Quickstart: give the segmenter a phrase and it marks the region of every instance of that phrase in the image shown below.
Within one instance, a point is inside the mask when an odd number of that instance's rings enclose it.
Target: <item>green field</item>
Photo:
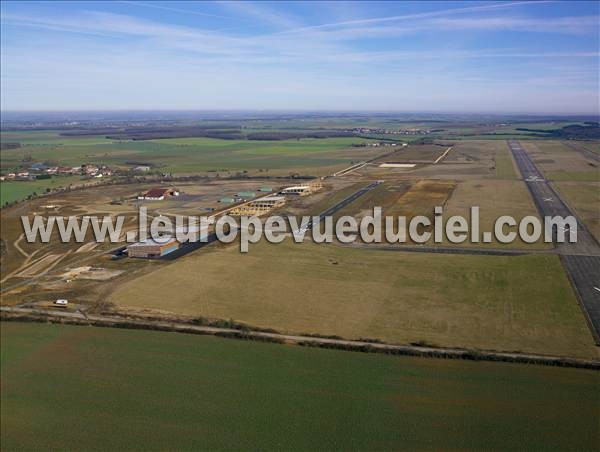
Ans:
[[[172,333],[6,322],[1,326],[1,450],[193,450],[334,450],[449,449],[592,450],[598,445],[598,409],[600,397],[598,373],[592,371],[498,363],[473,362],[376,355],[258,343]]]
[[[26,181],[13,181],[0,183],[0,206],[8,202],[18,201],[22,200],[35,193],[40,194],[45,193],[48,188],[53,189],[67,187],[70,185],[80,185],[89,181],[82,180],[81,176],[63,176],[59,177],[54,177],[50,179]]]
[[[2,150],[2,169],[17,167],[26,153],[35,161],[55,160],[62,165],[79,165],[86,163],[113,165],[130,165],[134,162],[151,164],[162,172],[189,173],[211,171],[219,172],[251,170],[277,170],[289,172],[323,168],[328,173],[330,168],[347,165],[352,161],[376,156],[381,151],[362,147],[352,148],[350,144],[356,144],[368,141],[360,138],[338,138],[273,141],[226,140],[207,138],[181,138],[141,141],[119,140],[111,140],[96,136],[88,137],[61,137],[58,132],[2,132],[2,141],[14,141],[23,143],[22,148]]]

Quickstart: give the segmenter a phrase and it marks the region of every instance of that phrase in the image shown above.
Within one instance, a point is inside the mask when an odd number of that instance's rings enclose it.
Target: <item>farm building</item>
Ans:
[[[285,203],[285,196],[267,196],[254,201],[253,201],[241,206],[237,207],[231,211],[231,215],[262,215],[277,207],[282,207]]]
[[[145,258],[158,258],[178,249],[180,245],[178,241],[174,239],[172,239],[164,243],[157,242],[151,239],[133,244],[127,247],[127,250],[129,257]]]
[[[172,187],[166,188],[153,188],[144,193],[140,194],[138,197],[139,200],[163,200],[170,197],[175,196],[179,196],[179,192],[176,188]]]

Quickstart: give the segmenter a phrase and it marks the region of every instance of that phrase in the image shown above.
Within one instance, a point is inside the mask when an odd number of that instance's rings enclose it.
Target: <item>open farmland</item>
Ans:
[[[62,188],[80,186],[84,184],[93,184],[93,181],[83,179],[79,176],[64,176],[48,179],[26,181],[0,182],[0,203],[3,207],[7,203],[24,200],[30,195],[41,194],[45,193],[49,190],[54,190]]]
[[[169,265],[119,285],[109,297],[117,308],[139,310],[149,309],[186,315],[230,319],[286,332],[338,335],[345,338],[376,338],[393,343],[424,342],[441,346],[460,346],[494,350],[511,350],[594,358],[597,352],[575,297],[557,256],[536,255],[515,257],[424,254],[369,250],[309,243],[295,244],[288,240],[275,246],[264,241],[250,247],[249,254],[240,254],[236,246],[213,248],[183,258]],[[177,287],[177,297],[172,294],[172,287]]]
[[[482,449],[594,449],[598,433],[598,379],[595,371],[509,364],[382,356],[158,332],[4,322],[1,329],[2,450],[51,448],[108,449],[234,449],[243,443],[247,449],[326,450],[372,449]]]
[[[80,165],[86,162],[116,166],[133,166],[144,163],[166,173],[187,174],[217,172],[225,174],[229,172],[248,171],[252,173],[267,171],[271,174],[305,173],[310,171],[316,175],[328,174],[355,161],[377,156],[381,151],[376,148],[351,146],[369,141],[359,138],[349,138],[299,139],[276,141],[227,140],[208,138],[180,138],[142,141],[122,140],[113,140],[100,137],[65,137],[56,132],[3,132],[3,140],[23,143],[22,148],[3,150],[2,168],[11,168],[19,165],[25,153],[37,161],[54,160],[63,165]]]

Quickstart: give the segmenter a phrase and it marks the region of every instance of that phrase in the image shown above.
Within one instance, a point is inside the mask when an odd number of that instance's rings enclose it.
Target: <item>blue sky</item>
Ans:
[[[1,1],[1,104],[2,110],[193,109],[366,110],[420,112],[482,112],[570,114],[599,114],[599,2],[516,1],[512,2],[191,2],[125,1],[103,2],[32,2]]]

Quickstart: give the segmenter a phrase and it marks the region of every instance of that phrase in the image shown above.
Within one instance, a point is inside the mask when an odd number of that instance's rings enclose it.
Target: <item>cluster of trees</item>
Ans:
[[[212,125],[176,126],[153,126],[110,128],[94,128],[78,130],[71,130],[61,133],[62,136],[72,136],[105,135],[107,139],[121,140],[144,140],[174,138],[207,137],[211,137],[225,139],[230,139],[243,138],[240,126],[223,124],[218,126]]]
[[[515,130],[535,133],[535,136],[542,137],[560,138],[567,139],[600,139],[600,123],[596,122],[586,122],[585,125],[580,125],[576,124],[563,127],[560,129],[546,129],[548,130],[540,129],[518,128]]]
[[[18,149],[19,147],[20,149],[21,145],[19,142],[1,142],[0,140],[0,150]]]

